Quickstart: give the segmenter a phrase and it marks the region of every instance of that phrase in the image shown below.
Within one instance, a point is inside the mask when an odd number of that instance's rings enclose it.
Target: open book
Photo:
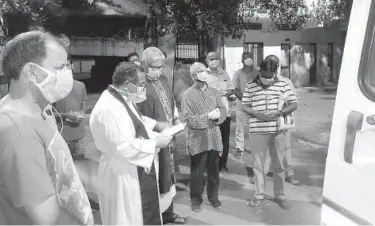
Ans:
[[[186,123],[182,123],[177,125],[167,128],[160,133],[166,136],[173,136],[177,134],[185,129]]]

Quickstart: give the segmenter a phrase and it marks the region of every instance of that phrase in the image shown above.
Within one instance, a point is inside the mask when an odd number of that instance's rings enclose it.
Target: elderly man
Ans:
[[[287,182],[293,185],[298,185],[300,184],[298,180],[294,179],[294,172],[292,162],[293,160],[291,146],[291,135],[290,130],[286,130],[286,153],[283,160],[286,174],[285,177],[286,182]],[[277,75],[280,80],[287,82],[290,87],[295,94],[297,94],[296,93],[293,82],[289,79],[283,76],[279,73]],[[276,63],[279,68],[279,58],[274,55],[270,55],[265,58],[267,60],[274,60]],[[267,175],[272,177],[274,173],[270,172]],[[271,169],[271,167],[268,168]]]
[[[213,207],[218,208],[222,205],[218,198],[219,178],[219,157],[222,153],[223,148],[221,140],[219,125],[223,123],[226,116],[227,110],[222,102],[218,91],[208,86],[207,83],[209,76],[204,65],[200,63],[195,63],[191,66],[190,71],[195,84],[183,93],[182,104],[184,119],[187,123],[188,128],[187,141],[187,149],[191,159],[190,178],[190,195],[193,211],[197,212],[201,212],[202,196],[205,182],[204,173],[207,169],[207,196]]]
[[[283,209],[289,209],[290,205],[285,198],[285,171],[283,165],[283,160],[286,148],[286,133],[278,128],[277,120],[280,116],[292,113],[297,109],[297,98],[291,89],[287,82],[281,80],[276,76],[277,72],[277,65],[275,61],[271,60],[263,60],[260,66],[261,70],[260,75],[246,85],[243,96],[242,101],[244,111],[251,116],[249,127],[249,137],[253,158],[252,164],[255,176],[255,186],[256,190],[253,199],[249,200],[249,206],[254,207],[263,206],[265,193],[265,170],[267,166],[265,166],[265,160],[268,153],[268,149],[271,158],[273,175],[273,185],[276,203]],[[280,110],[278,108],[278,103],[281,96],[285,94],[288,105]]]
[[[220,55],[215,52],[209,52],[206,58],[206,62],[208,66],[208,71],[211,76],[207,82],[208,86],[217,90],[226,109],[226,118],[224,122],[220,124],[220,128],[222,139],[223,149],[223,153],[220,159],[219,167],[220,171],[224,172],[228,172],[227,163],[228,156],[229,152],[230,128],[231,118],[231,111],[229,107],[229,99],[234,93],[234,88],[231,79],[227,73],[227,72],[223,70],[219,67],[220,63]]]
[[[249,115],[243,111],[241,102],[244,90],[246,84],[254,79],[260,72],[254,68],[254,63],[250,52],[244,52],[242,55],[243,68],[235,72],[233,76],[233,83],[235,88],[234,93],[237,98],[236,103],[236,127],[235,136],[236,158],[240,160],[243,156],[244,148],[244,131],[246,127],[248,129]]]
[[[90,204],[75,167],[68,147],[57,128],[56,122],[53,116],[51,104],[66,97],[72,89],[73,81],[71,66],[67,58],[67,53],[62,43],[50,34],[38,31],[31,31],[19,35],[7,43],[3,50],[2,67],[4,74],[11,77],[10,92],[1,102],[0,107],[0,208],[0,224],[15,224],[19,225],[34,224],[50,225],[57,224],[71,225],[84,224],[94,224]]]
[[[145,49],[142,55],[142,60],[147,67],[147,78],[146,93],[147,99],[138,105],[140,112],[146,116],[158,121],[165,122],[172,126],[173,125],[180,124],[179,116],[175,101],[173,97],[172,91],[168,84],[167,78],[162,74],[165,67],[165,56],[161,50],[155,47],[150,47]],[[186,219],[173,212],[173,198],[176,194],[176,189],[175,184],[176,182],[174,168],[174,162],[173,143],[171,142],[169,146],[160,150],[159,155],[159,188],[161,195],[160,206],[163,213],[163,223],[186,224]]]
[[[101,95],[90,116],[90,127],[96,146],[102,154],[99,165],[98,180],[102,186],[99,191],[99,200],[102,223],[108,225],[161,225],[161,214],[159,204],[159,195],[157,177],[157,154],[160,148],[168,147],[172,138],[151,131],[161,131],[170,126],[166,123],[159,122],[142,115],[137,109],[136,104],[146,100],[146,78],[143,68],[133,63],[123,62],[116,67],[113,76],[113,84]]]

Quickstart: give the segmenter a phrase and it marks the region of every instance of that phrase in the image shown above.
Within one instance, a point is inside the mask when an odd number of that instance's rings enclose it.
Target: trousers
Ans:
[[[269,165],[267,161],[267,156],[269,152],[272,166],[271,164],[273,175],[273,186],[274,194],[276,198],[282,198],[286,195],[284,194],[285,180],[285,171],[283,161],[285,155],[286,147],[286,133],[276,133],[274,134],[252,134],[249,139],[252,152],[252,159],[251,166],[253,167],[255,183],[255,190],[254,197],[258,199],[264,199],[265,191],[265,176],[268,170]]]

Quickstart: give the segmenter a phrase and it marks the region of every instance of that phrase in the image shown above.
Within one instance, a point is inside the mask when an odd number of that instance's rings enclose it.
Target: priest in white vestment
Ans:
[[[141,115],[134,105],[146,99],[145,91],[146,77],[142,67],[131,63],[123,62],[117,66],[113,75],[113,84],[101,95],[90,116],[90,127],[96,146],[102,154],[100,161],[98,174],[99,192],[99,201],[102,221],[103,225],[161,225],[162,221],[159,202],[159,195],[157,175],[157,154],[160,149],[168,146],[172,138],[152,131],[161,131],[170,126],[166,123],[162,123]]]

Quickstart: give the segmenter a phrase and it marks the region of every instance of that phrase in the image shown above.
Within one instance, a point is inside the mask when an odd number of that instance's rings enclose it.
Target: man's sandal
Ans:
[[[169,222],[167,223],[180,224],[182,225],[187,223],[188,221],[187,219],[183,217],[178,214],[173,214],[172,220]]]
[[[253,198],[248,200],[247,199],[247,203],[250,207],[255,208],[263,207],[264,205],[264,199],[261,199]]]

